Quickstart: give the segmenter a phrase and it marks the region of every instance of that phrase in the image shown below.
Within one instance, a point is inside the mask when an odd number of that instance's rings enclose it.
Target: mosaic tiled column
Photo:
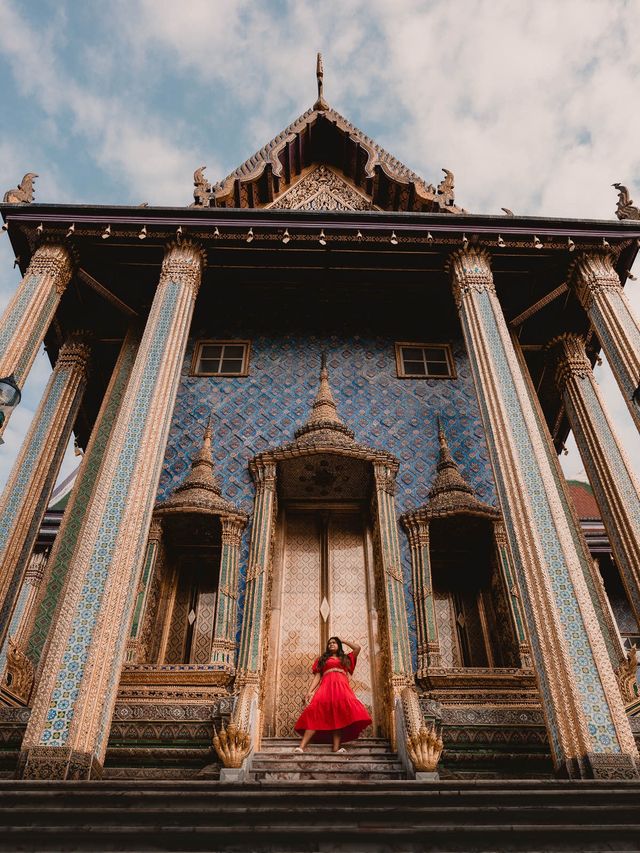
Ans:
[[[222,545],[217,603],[211,657],[211,663],[218,665],[223,669],[231,673],[235,670],[239,569],[239,556],[242,533],[246,524],[244,519],[224,516],[221,520],[222,528]]]
[[[73,560],[83,522],[95,488],[109,438],[113,429],[140,340],[139,329],[132,329],[126,336],[117,359],[113,372],[87,446],[54,543],[47,564],[39,595],[33,611],[33,619],[25,619],[23,632],[26,642],[26,653],[36,667],[40,662],[70,566]]]
[[[494,536],[500,571],[504,582],[505,592],[517,640],[520,664],[524,668],[529,668],[533,665],[526,631],[524,614],[522,609],[518,587],[510,557],[505,528],[503,522],[496,522],[494,526]]]
[[[428,667],[442,667],[440,647],[438,636],[434,602],[429,547],[429,524],[427,520],[413,518],[409,514],[403,521],[410,545],[413,577],[413,595],[415,604],[417,643],[417,676],[422,679],[427,675]]]
[[[493,465],[507,533],[518,577],[556,771],[576,777],[636,778],[638,754],[587,585],[584,553],[577,547],[572,518],[557,466],[553,466],[550,437],[534,407],[495,292],[488,253],[482,250],[467,249],[453,253],[448,264]]]
[[[15,632],[22,618],[22,611],[15,607],[31,552],[68,443],[86,385],[90,348],[81,338],[71,337],[61,348],[53,371],[0,501],[0,646],[3,650],[8,633]]]
[[[203,265],[202,251],[187,241],[167,248],[159,282],[141,342],[85,520],[45,660],[24,739],[18,773],[25,778],[86,778],[100,773],[130,627],[156,493],[188,335]]]
[[[151,521],[142,571],[135,603],[127,647],[126,662],[141,662],[146,661],[145,649],[139,647],[149,594],[156,567],[158,556],[162,548],[162,521],[154,516]]]
[[[268,591],[276,508],[276,465],[259,463],[252,468],[256,490],[245,591],[245,599],[235,684],[240,693],[233,717],[235,724],[246,731],[248,727],[251,704],[257,696],[263,665],[263,649],[265,628],[266,598]]]
[[[578,297],[596,331],[597,335],[635,423],[640,430],[640,329],[613,265],[613,256],[608,252],[583,254],[574,261],[569,278]]]
[[[406,607],[397,521],[395,507],[395,472],[388,466],[382,463],[374,463],[375,501],[383,576],[385,589],[392,673],[394,687],[402,687],[413,682],[413,678]]]
[[[71,257],[66,247],[60,245],[44,244],[36,250],[22,281],[0,320],[0,377],[13,377],[18,387],[22,387],[53,317],[61,297],[71,277],[72,271]],[[8,418],[0,427],[0,437],[8,422]]]
[[[41,587],[47,563],[48,553],[43,551],[31,554],[23,582],[15,608],[15,618],[12,622],[7,637],[11,638],[18,648],[24,653],[27,637],[27,627],[31,621]],[[0,652],[0,677],[5,668],[8,643],[8,638]]]
[[[638,482],[621,446],[608,416],[585,351],[583,340],[578,335],[566,334],[556,339],[549,345],[556,369],[555,377],[564,403],[566,413],[603,518],[615,559],[637,621],[640,625],[640,496]]]

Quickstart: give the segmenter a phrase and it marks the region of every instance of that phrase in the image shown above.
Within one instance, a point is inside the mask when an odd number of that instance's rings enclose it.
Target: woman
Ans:
[[[365,707],[355,696],[350,686],[348,674],[353,672],[358,655],[361,649],[360,645],[332,636],[328,642],[324,654],[313,663],[314,678],[305,697],[306,706],[295,726],[295,731],[303,737],[300,744],[295,748],[295,752],[302,753],[312,738],[321,743],[332,743],[332,753],[346,753],[340,743],[354,740],[372,721]],[[343,649],[343,643],[353,650],[347,655]]]

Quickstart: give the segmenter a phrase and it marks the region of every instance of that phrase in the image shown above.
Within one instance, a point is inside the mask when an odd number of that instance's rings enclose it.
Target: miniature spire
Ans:
[[[312,413],[308,423],[323,422],[331,421],[343,425],[337,413],[337,409],[329,383],[328,371],[327,366],[326,353],[322,353],[321,360],[320,385],[316,397],[312,406]]]
[[[323,84],[324,72],[322,54],[318,51],[317,56],[316,72],[318,91],[318,98],[313,108],[318,111],[324,111],[330,108],[323,95]]]
[[[189,512],[222,514],[237,513],[236,507],[221,495],[221,487],[213,471],[211,416],[204,432],[201,446],[192,459],[190,472],[183,481],[159,507],[156,511],[162,515],[172,513]]]
[[[221,491],[220,486],[213,472],[214,465],[212,454],[212,440],[211,417],[210,415],[203,436],[203,441],[199,450],[193,458],[191,464],[191,470],[181,485],[175,489],[175,493],[197,488],[204,488],[219,495]]]
[[[436,467],[436,479],[429,493],[429,501],[445,504],[469,504],[469,495],[474,501],[476,500],[473,488],[463,478],[451,454],[444,430],[438,417],[438,433],[440,449],[439,460]]]
[[[352,437],[353,433],[340,419],[330,386],[326,357],[324,352],[321,359],[320,384],[312,406],[311,416],[305,425],[295,432],[296,437],[320,430],[329,430],[338,431]]]

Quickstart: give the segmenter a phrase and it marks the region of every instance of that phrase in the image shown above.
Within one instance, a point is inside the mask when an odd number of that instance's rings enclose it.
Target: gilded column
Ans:
[[[15,632],[22,618],[22,612],[15,607],[31,552],[72,431],[86,384],[90,348],[80,337],[71,336],[61,348],[53,371],[0,501],[0,648],[4,649],[8,631]]]
[[[611,253],[604,251],[583,254],[576,259],[570,271],[569,279],[594,328],[635,423],[640,430],[640,329],[614,267]]]
[[[170,244],[164,257],[160,279],[117,420],[107,446],[101,471],[74,555],[62,603],[41,670],[42,674],[34,699],[18,771],[23,778],[84,778],[100,775],[124,656],[156,493],[192,316],[203,267],[203,253],[194,244]]]
[[[531,668],[533,664],[526,632],[524,615],[520,599],[520,595],[512,566],[504,524],[500,521],[494,524],[494,536],[500,570],[517,640],[520,663],[523,668]]]
[[[66,246],[51,244],[43,244],[34,253],[22,281],[0,320],[0,377],[13,377],[18,387],[22,387],[53,317],[61,297],[69,282],[72,272],[72,259]],[[8,419],[0,427],[0,437],[6,427]]]
[[[240,542],[246,523],[244,518],[226,516],[221,519],[222,527],[222,544],[219,583],[211,658],[211,663],[219,665],[223,669],[231,673],[235,672],[235,664],[238,594]]]
[[[585,554],[577,547],[573,522],[559,472],[554,466],[550,438],[531,400],[495,291],[488,252],[468,248],[451,254],[448,264],[490,451],[507,534],[516,567],[556,771],[579,777],[636,778],[638,754],[585,578]]]
[[[87,509],[91,502],[103,461],[108,440],[113,430],[126,385],[129,378],[141,336],[137,329],[133,329],[126,335],[87,446],[54,543],[48,561],[38,597],[30,618],[25,620],[23,633],[26,643],[26,653],[36,667],[40,661],[71,564]]]
[[[395,505],[395,472],[385,463],[374,463],[375,500],[385,592],[390,643],[390,659],[392,670],[394,687],[402,687],[413,681],[413,677],[402,569]]]
[[[146,649],[140,648],[142,639],[141,632],[147,607],[149,596],[159,554],[162,548],[162,523],[159,518],[153,517],[150,525],[142,572],[136,597],[127,647],[126,662],[146,662]]]
[[[234,722],[242,731],[249,731],[251,703],[257,699],[263,665],[263,651],[266,629],[265,623],[273,538],[276,512],[276,467],[274,463],[261,463],[252,465],[252,470],[256,491],[245,591],[245,599],[235,684],[240,693],[233,717]]]
[[[637,620],[640,625],[640,496],[638,482],[621,446],[606,411],[581,338],[573,334],[565,334],[555,339],[549,345],[556,369],[555,377],[564,403],[566,413],[600,509],[616,562]]]
[[[419,519],[409,514],[402,518],[408,536],[411,552],[413,579],[413,592],[416,616],[417,648],[417,675],[420,679],[425,677],[429,668],[442,666],[441,656],[435,612],[429,548],[429,522],[425,519]]]
[[[23,583],[16,603],[13,620],[9,630],[8,635],[14,643],[16,647],[24,653],[27,638],[26,627],[30,623],[36,603],[47,563],[48,553],[45,551],[30,554],[29,560]],[[0,651],[0,675],[5,669],[7,657],[8,640]]]

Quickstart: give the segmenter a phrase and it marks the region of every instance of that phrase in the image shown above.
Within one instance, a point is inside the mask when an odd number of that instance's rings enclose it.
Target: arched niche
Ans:
[[[155,507],[147,545],[147,551],[131,628],[122,682],[140,685],[150,684],[179,688],[183,686],[222,686],[230,682],[235,672],[237,615],[239,588],[239,551],[242,532],[248,517],[222,496],[220,486],[214,475],[211,448],[211,429],[206,427],[202,446],[192,461],[191,470],[185,479],[164,502]]]
[[[471,487],[463,478],[450,452],[444,432],[439,428],[440,452],[436,476],[425,505],[403,515],[401,521],[411,546],[413,595],[415,601],[418,648],[417,679],[426,687],[447,690],[512,688],[533,687],[531,661],[519,596],[500,511],[479,500]]]

